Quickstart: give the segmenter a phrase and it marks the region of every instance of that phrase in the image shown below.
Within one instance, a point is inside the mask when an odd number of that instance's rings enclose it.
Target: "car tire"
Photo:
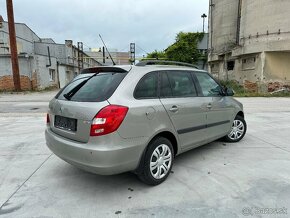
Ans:
[[[232,126],[232,128],[229,134],[224,137],[224,140],[228,142],[238,142],[245,136],[247,129],[247,125],[243,117],[237,115],[234,120]]]
[[[150,142],[140,164],[137,174],[140,180],[146,184],[154,186],[160,184],[166,180],[171,171],[174,158],[174,153],[172,144],[167,138],[161,137],[157,137]]]

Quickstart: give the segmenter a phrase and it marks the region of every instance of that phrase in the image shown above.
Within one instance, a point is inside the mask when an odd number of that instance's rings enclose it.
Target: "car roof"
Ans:
[[[162,70],[186,70],[200,72],[207,72],[204,70],[202,70],[191,67],[185,66],[169,65],[148,65],[144,66],[133,66],[132,69],[146,69],[147,71]]]
[[[154,65],[156,64],[152,65],[139,66],[133,65],[124,65],[104,66],[98,66],[90,68],[83,69],[81,73],[81,74],[85,74],[99,72],[128,72],[132,71],[136,73],[137,72],[144,73],[152,71],[156,71],[161,70],[166,71],[178,70],[189,71],[193,71],[198,72],[207,73],[207,71],[194,68],[194,67],[183,66],[173,65]]]

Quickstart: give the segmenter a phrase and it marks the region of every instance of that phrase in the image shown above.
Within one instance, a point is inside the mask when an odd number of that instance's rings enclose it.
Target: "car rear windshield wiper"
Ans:
[[[70,99],[77,93],[80,88],[84,85],[92,78],[98,74],[99,73],[96,73],[90,77],[86,80],[83,81],[75,87],[70,91],[69,92],[64,94],[63,96],[68,100],[72,100]]]

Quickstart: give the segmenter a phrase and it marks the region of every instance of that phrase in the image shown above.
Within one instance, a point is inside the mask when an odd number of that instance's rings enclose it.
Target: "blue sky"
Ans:
[[[71,39],[75,42],[82,41],[86,48],[97,48],[103,46],[97,34],[101,34],[108,47],[117,49],[120,51],[129,51],[129,42],[135,42],[137,47],[137,52],[140,56],[146,52],[150,52],[155,49],[160,50],[164,49],[173,42],[176,35],[179,31],[191,32],[202,31],[202,21],[201,14],[205,13],[208,14],[208,0],[183,0],[179,1],[175,0],[77,0],[13,0],[14,4],[15,21],[25,23],[42,38],[52,38],[59,43],[64,43],[64,39]],[[6,0],[0,0],[0,13],[6,21]]]

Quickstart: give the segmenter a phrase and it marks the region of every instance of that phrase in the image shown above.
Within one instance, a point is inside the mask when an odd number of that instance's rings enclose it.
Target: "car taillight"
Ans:
[[[50,122],[49,114],[47,112],[46,120],[46,124],[49,124]]]
[[[90,136],[99,136],[108,134],[113,132],[117,130],[123,121],[127,113],[129,108],[124,106],[114,105],[110,105],[101,109],[95,117],[92,122],[90,133]]]

